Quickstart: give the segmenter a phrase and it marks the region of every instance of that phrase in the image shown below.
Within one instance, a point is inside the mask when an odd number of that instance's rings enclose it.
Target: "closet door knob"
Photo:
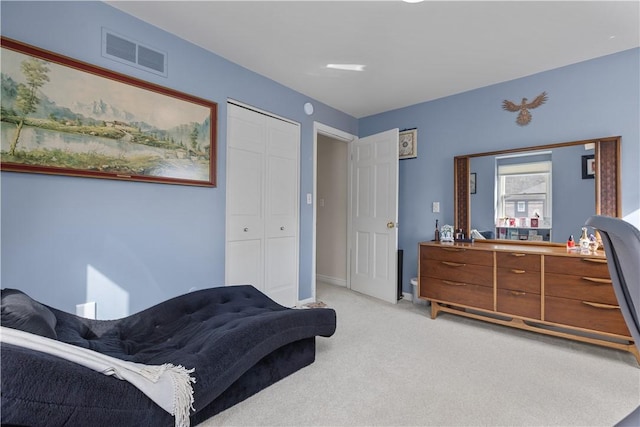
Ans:
[[[282,225],[280,228],[281,231],[284,231],[285,229],[284,225],[283,227]]]
[[[242,230],[245,232],[248,232],[249,229],[246,227]]]

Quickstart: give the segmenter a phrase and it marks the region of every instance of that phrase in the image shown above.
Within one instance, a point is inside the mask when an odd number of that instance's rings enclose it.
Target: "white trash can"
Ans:
[[[426,305],[429,303],[425,300],[423,300],[419,298],[418,293],[418,279],[413,277],[410,281],[410,282],[412,286],[412,300],[414,304],[421,305]]]

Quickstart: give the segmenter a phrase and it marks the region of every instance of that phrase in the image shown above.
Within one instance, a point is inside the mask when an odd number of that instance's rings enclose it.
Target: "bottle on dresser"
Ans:
[[[590,242],[589,238],[587,234],[587,227],[582,227],[582,231],[581,236],[579,240],[579,247],[581,252],[589,252],[590,248]]]

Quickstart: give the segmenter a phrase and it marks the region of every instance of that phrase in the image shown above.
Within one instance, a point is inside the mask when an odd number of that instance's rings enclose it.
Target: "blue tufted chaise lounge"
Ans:
[[[279,305],[251,286],[229,286],[202,290],[176,297],[128,317],[116,320],[92,320],[79,317],[41,304],[19,291],[2,289],[2,325],[34,333],[121,359],[151,365],[169,363],[195,369],[193,391],[195,412],[191,414],[191,425],[195,425],[254,394],[267,386],[312,363],[315,358],[315,336],[332,336],[336,327],[336,315],[333,309],[289,309]],[[172,426],[175,419],[131,384],[94,371],[64,359],[2,342],[1,355],[1,425],[57,426]]]

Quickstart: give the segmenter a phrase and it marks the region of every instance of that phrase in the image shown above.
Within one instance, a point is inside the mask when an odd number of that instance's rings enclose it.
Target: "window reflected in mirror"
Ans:
[[[552,199],[551,195],[552,185],[552,164],[551,153],[521,155],[510,157],[496,157],[497,185],[497,192],[495,213],[496,237],[500,239],[544,241],[550,241],[552,228]]]

